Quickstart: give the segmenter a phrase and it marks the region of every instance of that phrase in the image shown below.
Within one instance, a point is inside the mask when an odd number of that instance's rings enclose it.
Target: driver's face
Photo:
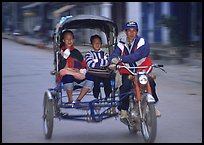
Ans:
[[[126,32],[127,38],[129,43],[133,42],[134,38],[135,39],[137,35],[137,30],[133,28],[130,28],[126,30]]]

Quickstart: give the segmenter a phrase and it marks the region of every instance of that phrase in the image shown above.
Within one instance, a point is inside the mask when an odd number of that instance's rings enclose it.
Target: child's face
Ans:
[[[66,47],[68,47],[68,48],[72,46],[74,42],[74,39],[71,33],[67,33],[64,35],[64,39],[63,39]]]
[[[95,51],[98,51],[101,47],[101,43],[100,39],[96,38],[95,38],[92,43],[92,46]]]

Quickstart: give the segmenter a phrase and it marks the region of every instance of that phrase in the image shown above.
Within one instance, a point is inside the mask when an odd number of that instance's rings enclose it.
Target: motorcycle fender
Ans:
[[[47,94],[49,100],[52,100],[53,98],[51,93],[48,89],[45,93]]]
[[[147,93],[146,95],[146,99],[148,103],[155,102],[155,100],[153,96],[151,94]]]

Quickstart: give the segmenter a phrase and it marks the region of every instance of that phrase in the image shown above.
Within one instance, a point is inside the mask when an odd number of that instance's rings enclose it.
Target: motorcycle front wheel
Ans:
[[[157,129],[157,120],[155,111],[155,107],[154,103],[149,103],[145,101],[145,102],[142,103],[142,111],[141,128],[142,134],[145,141],[145,142],[149,143],[153,143],[155,141]]]

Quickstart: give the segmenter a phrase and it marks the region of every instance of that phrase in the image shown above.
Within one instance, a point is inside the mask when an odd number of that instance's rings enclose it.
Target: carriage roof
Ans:
[[[113,51],[113,47],[117,40],[118,30],[117,25],[110,19],[106,17],[93,15],[87,15],[83,14],[83,15],[61,17],[61,20],[56,24],[54,32],[54,50],[56,51],[60,49],[61,39],[62,41],[61,36],[64,31],[64,30],[75,29],[93,29],[98,30],[102,32],[106,35],[107,43],[107,47],[110,55]]]
[[[68,29],[99,29],[99,30],[104,32],[108,38],[111,32],[116,36],[118,35],[118,31],[117,26],[111,19],[101,16],[91,15],[78,15],[76,16],[70,16],[62,17],[59,23],[56,25],[55,32],[56,33],[60,34],[63,30]]]

